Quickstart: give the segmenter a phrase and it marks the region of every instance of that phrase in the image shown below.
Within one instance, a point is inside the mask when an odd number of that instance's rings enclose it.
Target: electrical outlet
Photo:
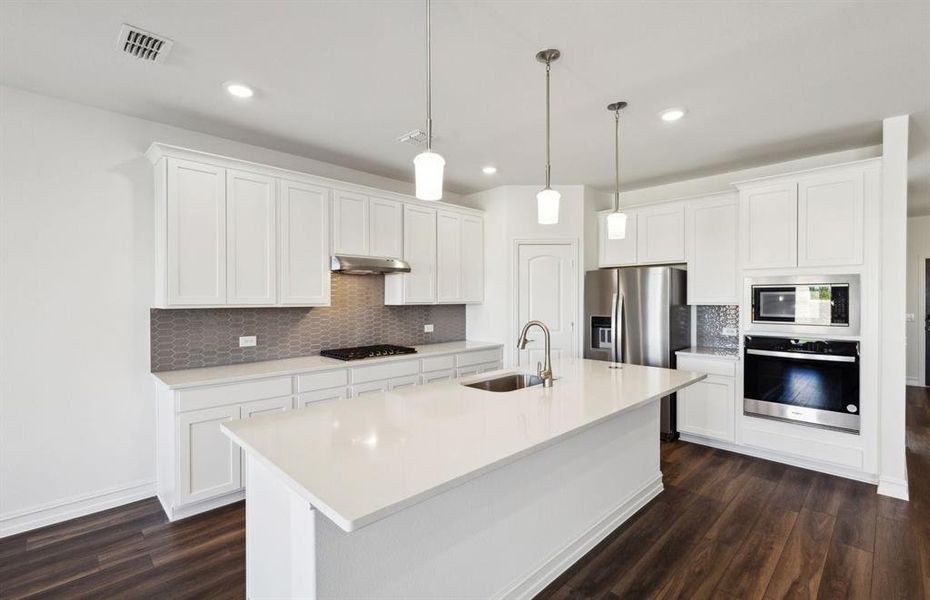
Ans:
[[[722,335],[725,336],[734,337],[738,336],[738,329],[734,327],[723,327],[721,331]]]
[[[423,327],[423,331],[426,333],[432,333],[434,330],[434,325],[432,324],[425,324]]]
[[[239,348],[246,347],[255,347],[257,344],[257,336],[239,336]]]

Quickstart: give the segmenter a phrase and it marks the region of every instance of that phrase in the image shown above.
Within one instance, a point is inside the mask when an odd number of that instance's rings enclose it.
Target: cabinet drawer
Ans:
[[[485,363],[456,368],[456,377],[461,378],[475,375],[490,371],[501,369],[502,365],[500,361],[493,362]]]
[[[456,367],[466,367],[483,363],[497,362],[502,359],[502,348],[495,348],[487,350],[462,353],[456,355]]]
[[[726,359],[704,358],[700,358],[689,356],[677,356],[677,369],[705,373],[709,375],[717,375],[729,377],[734,377],[737,363],[738,361]]]
[[[447,369],[443,370],[424,372],[420,377],[420,384],[425,385],[431,383],[442,381],[449,381],[455,378],[455,369]]]
[[[292,393],[292,377],[281,377],[247,382],[178,391],[178,411],[181,412],[219,406],[229,405],[282,396],[286,396]]]
[[[316,373],[310,373],[297,376],[297,393],[337,387],[346,386],[348,382],[348,369],[340,369],[338,370]]]
[[[450,369],[454,368],[455,364],[455,357],[452,355],[447,355],[435,357],[425,358],[421,359],[422,372],[436,371]]]
[[[316,390],[300,394],[296,397],[295,408],[303,408],[317,402],[328,400],[336,400],[348,398],[348,392],[346,387],[339,387],[335,388]]]
[[[419,374],[419,361],[418,360],[407,361],[353,368],[351,370],[351,380],[353,384],[390,379],[396,377],[415,375]]]

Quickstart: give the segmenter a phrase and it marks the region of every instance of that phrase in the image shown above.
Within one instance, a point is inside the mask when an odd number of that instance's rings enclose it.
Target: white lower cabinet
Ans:
[[[736,420],[739,405],[737,401],[736,374],[738,361],[732,359],[711,356],[701,357],[678,355],[677,360],[677,369],[707,373],[707,378],[677,392],[677,427],[679,432],[730,443],[735,442]]]
[[[733,442],[735,438],[735,385],[732,377],[728,377],[709,375],[706,379],[678,392],[678,428],[680,432],[693,434],[728,442]]]
[[[191,503],[235,491],[241,487],[241,450],[219,430],[222,423],[240,419],[240,406],[228,406],[199,410],[178,415],[178,423],[180,454],[187,458],[180,461],[180,472],[178,494],[179,503]]]
[[[240,500],[243,496],[243,475],[241,450],[219,429],[223,423],[307,407],[317,402],[339,400],[472,375],[501,367],[502,349],[492,348],[449,354],[427,355],[422,358],[408,358],[356,367],[344,367],[287,376],[258,378],[231,384],[211,385],[172,390],[160,383],[157,388],[157,448],[158,496],[169,518],[173,521]]]

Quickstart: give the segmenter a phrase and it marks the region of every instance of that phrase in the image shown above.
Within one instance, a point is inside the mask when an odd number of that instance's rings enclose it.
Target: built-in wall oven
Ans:
[[[804,276],[748,278],[745,285],[746,305],[749,309],[746,331],[783,332],[787,334],[837,336],[859,336],[860,322],[859,301],[860,293],[859,276],[854,274],[843,275]]]
[[[798,422],[810,425],[855,432],[860,430],[859,398],[860,394],[860,370],[859,341],[771,337],[754,335],[744,337],[744,414]]]

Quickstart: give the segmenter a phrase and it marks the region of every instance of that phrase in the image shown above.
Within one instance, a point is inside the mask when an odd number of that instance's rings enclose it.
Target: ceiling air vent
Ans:
[[[413,145],[421,145],[426,141],[427,133],[419,129],[417,129],[399,136],[396,141]]]
[[[158,63],[163,63],[173,44],[172,40],[127,24],[123,24],[119,36],[117,50],[142,60]]]

